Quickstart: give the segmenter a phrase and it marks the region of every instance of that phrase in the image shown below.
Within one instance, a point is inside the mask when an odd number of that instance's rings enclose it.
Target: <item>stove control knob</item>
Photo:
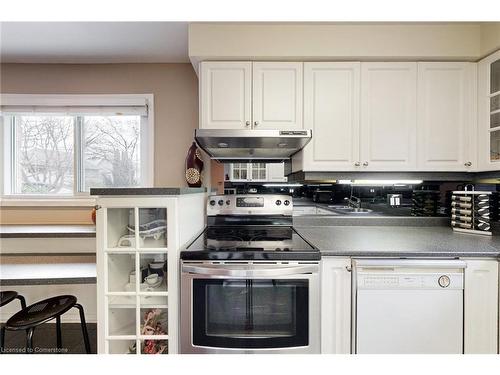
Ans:
[[[290,202],[289,200],[285,200],[284,203],[285,206],[287,206],[291,203]]]
[[[210,200],[210,202],[209,202],[211,206],[214,206],[216,202],[214,201],[216,200]]]
[[[448,276],[444,275],[440,277],[439,276],[438,282],[439,286],[443,288],[445,288],[449,286],[450,284],[450,278]]]
[[[276,205],[280,206],[282,202],[280,201],[282,200],[276,200],[275,204],[276,202]]]
[[[231,201],[230,203],[230,200],[226,200],[226,205],[230,205]]]
[[[224,202],[223,200],[219,200],[218,203],[221,207],[222,206]]]

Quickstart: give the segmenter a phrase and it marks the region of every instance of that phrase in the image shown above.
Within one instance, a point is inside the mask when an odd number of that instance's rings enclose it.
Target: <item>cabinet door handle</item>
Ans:
[[[355,166],[359,166],[362,164],[359,162],[360,161],[354,163]]]
[[[363,164],[364,167],[365,165],[365,167],[369,165],[369,164],[366,160]]]
[[[251,123],[250,121],[246,121],[245,124],[246,127],[248,127],[252,124]]]
[[[256,120],[254,123],[254,126],[258,126],[259,124],[258,120],[257,122]]]
[[[468,167],[472,166],[472,162],[469,161],[463,164],[467,167]]]

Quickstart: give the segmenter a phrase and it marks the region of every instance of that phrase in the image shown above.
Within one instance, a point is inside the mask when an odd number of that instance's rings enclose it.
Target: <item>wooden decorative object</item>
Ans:
[[[202,173],[204,164],[202,160],[201,155],[197,146],[194,141],[188,151],[186,159],[186,166],[185,175],[187,183],[189,187],[201,187],[202,183]]]

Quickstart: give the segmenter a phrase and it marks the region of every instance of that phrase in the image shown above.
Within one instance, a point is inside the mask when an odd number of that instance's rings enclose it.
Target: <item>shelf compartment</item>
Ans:
[[[108,305],[109,307],[118,308],[132,308],[136,306],[137,302],[136,292],[132,294],[122,295],[109,295],[109,293],[107,297],[108,299]]]
[[[498,61],[493,62],[490,67],[490,93],[495,93],[500,91],[500,60],[496,60]]]
[[[107,342],[108,350],[106,351],[110,354],[135,354],[137,344],[141,342],[139,341],[135,339],[108,339]]]
[[[110,248],[127,250],[136,247],[136,238],[128,229],[129,226],[134,226],[135,218],[135,208],[107,208],[107,247]]]
[[[141,268],[146,268],[148,277],[141,281],[140,293],[148,293],[167,292],[168,277],[167,276],[167,253],[139,253],[139,264]],[[155,275],[159,275],[156,283],[152,283],[147,280]]]
[[[152,340],[147,339],[143,340],[140,340],[141,354],[168,354],[168,340]]]
[[[146,308],[157,307],[168,306],[168,293],[149,293],[147,294],[140,294],[139,296],[139,300],[140,306]]]
[[[490,114],[490,129],[498,127],[500,127],[500,112],[492,112],[494,113]]]
[[[161,249],[165,249],[168,247],[167,236],[167,208],[146,208],[142,207],[138,209],[139,227],[139,231],[138,238],[139,236],[138,247],[140,248]],[[136,229],[132,224],[129,228],[131,233],[135,233]]]
[[[497,131],[491,131],[490,134],[490,161],[495,162],[500,162],[500,130],[495,130]]]
[[[149,337],[151,336],[157,340],[156,336],[168,336],[168,309],[158,308],[143,308],[141,305],[140,314],[140,327],[139,336],[145,336]]]
[[[107,292],[135,292],[135,288],[131,288],[130,275],[136,268],[136,258],[135,254],[126,253],[128,254],[106,254],[107,262]]]
[[[500,93],[497,93],[499,94],[490,97],[490,113],[500,110]]]
[[[137,331],[137,321],[136,317],[137,311],[135,306],[131,306],[126,308],[120,307],[108,307],[108,336],[131,336],[136,335]]]

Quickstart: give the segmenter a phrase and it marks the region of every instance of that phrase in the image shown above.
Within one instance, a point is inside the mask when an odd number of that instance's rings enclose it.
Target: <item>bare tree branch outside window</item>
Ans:
[[[59,116],[37,115],[35,116],[15,116],[16,132],[15,146],[16,162],[15,168],[17,177],[15,191],[22,194],[70,194],[74,192],[74,142],[77,116]],[[86,191],[92,187],[127,187],[140,185],[141,178],[140,171],[140,116],[82,116],[83,137],[81,147],[83,151],[84,186]]]
[[[83,127],[85,136],[84,147],[85,183],[86,188],[95,187],[121,187],[136,186],[140,184],[140,116],[84,116]]]
[[[64,194],[73,192],[73,154],[74,122],[73,117],[65,116],[17,116],[16,121],[16,138],[18,167],[17,168],[17,184],[19,192],[30,194]]]

